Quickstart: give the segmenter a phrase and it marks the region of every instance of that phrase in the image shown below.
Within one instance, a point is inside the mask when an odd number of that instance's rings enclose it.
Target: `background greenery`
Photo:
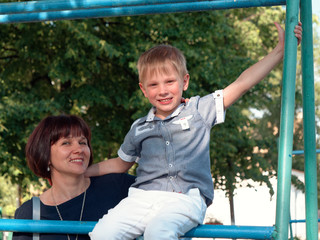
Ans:
[[[16,205],[16,194],[20,204],[32,194],[30,185],[43,187],[38,178],[31,173],[26,164],[24,149],[28,136],[39,121],[47,115],[66,113],[79,115],[88,122],[93,133],[92,143],[95,161],[116,156],[116,152],[131,124],[135,119],[146,114],[150,106],[139,90],[136,62],[140,54],[152,46],[162,43],[172,44],[183,51],[187,59],[191,82],[185,97],[196,95],[204,95],[225,87],[236,79],[239,74],[270,51],[277,44],[277,32],[273,22],[278,21],[284,26],[285,12],[281,7],[268,7],[191,13],[187,13],[65,21],[0,25],[0,168],[1,182],[6,181],[16,184],[7,189],[1,183],[0,190],[0,206],[8,206],[5,213],[12,216]],[[231,198],[236,183],[248,179],[267,183],[273,193],[269,178],[277,174],[277,141],[280,116],[282,66],[279,65],[267,78],[244,96],[227,111],[226,122],[213,128],[212,132],[211,149],[212,174],[215,180],[215,188],[226,189]],[[303,149],[303,137],[301,120],[297,119],[295,129],[294,149]],[[301,110],[302,103],[300,74],[298,74],[296,93],[297,113]],[[295,157],[293,167],[303,171],[303,157]],[[318,37],[315,41],[316,55],[319,51]],[[258,117],[252,113],[253,108],[263,115]],[[319,99],[316,94],[316,106],[319,106]],[[317,82],[316,91],[320,90]]]

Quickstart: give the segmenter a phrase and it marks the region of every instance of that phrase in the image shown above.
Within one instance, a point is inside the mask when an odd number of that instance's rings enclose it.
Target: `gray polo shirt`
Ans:
[[[199,188],[201,195],[205,197],[207,206],[211,204],[213,199],[213,185],[211,173],[209,149],[210,135],[211,128],[216,124],[224,122],[223,91],[220,90],[201,98],[198,96],[190,98],[187,104],[182,104],[169,116],[164,121],[154,115],[155,107],[149,111],[148,115],[137,120],[133,124],[118,152],[119,157],[125,161],[130,162],[138,161],[137,175],[136,182],[131,186],[146,190],[152,190],[171,191],[184,193],[193,188]]]

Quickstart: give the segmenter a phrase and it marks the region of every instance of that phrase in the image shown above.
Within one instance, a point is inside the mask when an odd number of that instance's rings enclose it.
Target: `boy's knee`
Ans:
[[[178,239],[177,233],[175,231],[171,231],[168,227],[164,222],[157,222],[159,223],[149,224],[147,225],[144,234],[144,240],[165,239]]]
[[[99,221],[95,226],[93,230],[89,234],[90,239],[93,240],[114,240],[118,239],[120,233],[116,226],[112,226],[109,224],[104,223],[103,221],[99,220]]]
[[[114,240],[119,239],[119,232],[118,232],[113,229],[107,228],[103,228],[103,227],[101,228],[94,228],[92,232],[89,233],[89,236],[91,240]]]

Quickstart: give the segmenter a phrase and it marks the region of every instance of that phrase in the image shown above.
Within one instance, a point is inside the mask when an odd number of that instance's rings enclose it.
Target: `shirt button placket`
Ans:
[[[166,154],[168,170],[168,178],[172,185],[173,189],[173,191],[176,191],[175,186],[175,180],[174,179],[176,178],[174,170],[173,160],[173,151],[172,147],[173,147],[170,141],[170,133],[168,132],[167,131],[165,122],[162,121],[161,124],[162,131],[161,129],[162,135],[165,141],[166,149]]]

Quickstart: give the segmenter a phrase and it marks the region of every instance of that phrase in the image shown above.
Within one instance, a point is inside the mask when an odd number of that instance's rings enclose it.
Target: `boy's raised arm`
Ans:
[[[284,43],[285,33],[282,27],[277,23],[275,23],[276,27],[278,31],[279,39],[277,46],[266,56],[258,62],[253,65],[247,69],[232,83],[223,90],[224,100],[224,105],[225,109],[229,107],[236,101],[245,93],[250,89],[257,84],[268,75],[275,66],[282,61],[283,56],[284,52]],[[298,39],[298,44],[300,44],[302,36],[302,29],[300,21],[294,31],[295,35]]]
[[[128,162],[124,161],[119,157],[111,159],[109,159],[89,166],[85,173],[85,176],[88,177],[95,176],[99,176],[111,173],[122,173],[126,172],[133,166],[134,162]]]

